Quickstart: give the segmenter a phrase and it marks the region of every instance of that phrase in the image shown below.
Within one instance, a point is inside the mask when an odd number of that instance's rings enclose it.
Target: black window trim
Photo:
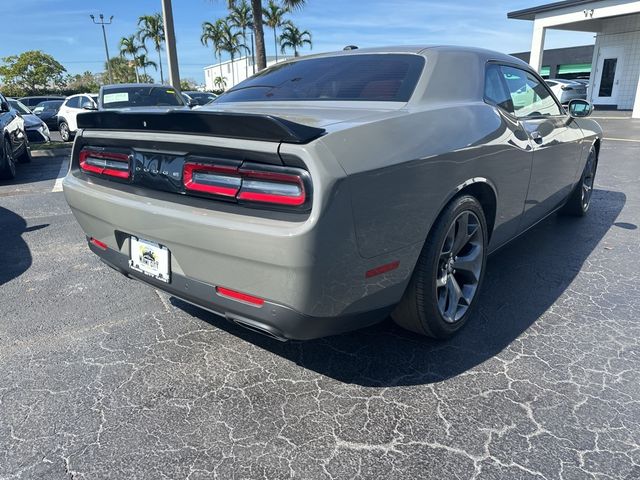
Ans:
[[[493,60],[488,60],[485,65],[485,74],[483,82],[483,99],[486,103],[495,107],[508,114],[513,118],[517,120],[548,118],[565,118],[569,115],[562,106],[542,77],[530,67],[526,67],[516,63],[512,62]],[[560,115],[518,117],[515,112],[511,112],[495,104],[486,98],[484,94],[486,90],[486,74],[488,65],[506,66],[517,69],[532,75],[540,82],[550,95],[560,110]]]

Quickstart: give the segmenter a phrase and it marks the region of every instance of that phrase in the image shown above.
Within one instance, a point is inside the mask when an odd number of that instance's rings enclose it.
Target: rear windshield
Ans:
[[[359,54],[322,58],[315,58],[280,64],[265,70],[242,82],[217,99],[215,103],[228,102],[312,100],[324,101],[381,101],[404,102],[408,101],[417,83],[424,65],[424,58],[418,55],[404,54]]]
[[[183,106],[184,103],[177,94],[175,90],[169,87],[145,86],[135,86],[133,87],[121,87],[105,89],[102,95],[102,108],[107,109],[118,108],[141,107],[168,106]]]
[[[37,107],[42,107],[42,109],[47,110],[58,110],[61,105],[62,105],[63,101],[61,100],[57,100],[55,101],[48,101],[42,102],[37,105]]]

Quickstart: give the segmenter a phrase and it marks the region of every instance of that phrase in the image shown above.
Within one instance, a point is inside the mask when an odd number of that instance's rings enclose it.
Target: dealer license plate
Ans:
[[[134,237],[130,237],[130,255],[129,266],[133,269],[151,277],[164,282],[170,282],[170,253],[167,248],[156,243]]]

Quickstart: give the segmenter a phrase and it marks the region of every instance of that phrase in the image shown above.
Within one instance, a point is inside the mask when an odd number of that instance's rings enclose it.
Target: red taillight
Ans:
[[[303,177],[305,173],[296,169],[284,168],[282,172],[276,171],[279,167],[268,167],[269,169],[262,170],[253,163],[251,168],[241,168],[234,166],[189,162],[185,162],[183,169],[183,182],[186,190],[236,199],[243,202],[252,202],[276,205],[298,207],[304,205],[308,199],[307,191]]]
[[[233,290],[222,287],[216,287],[216,291],[218,295],[225,297],[245,303],[260,307],[264,304],[264,299]]]
[[[229,197],[235,197],[239,190],[242,179],[237,175],[238,169],[232,166],[214,165],[188,162],[184,164],[183,173],[183,180],[185,188],[188,190]]]
[[[107,250],[108,247],[107,244],[92,237],[89,241],[94,245],[103,250]]]
[[[124,179],[130,179],[130,156],[124,153],[110,152],[87,149],[83,149],[79,155],[80,168],[84,171]]]
[[[300,176],[292,174],[275,172],[240,169],[240,172],[244,177],[241,188],[237,198],[240,200],[294,206],[299,206],[304,204],[306,200],[306,195],[303,181]]]

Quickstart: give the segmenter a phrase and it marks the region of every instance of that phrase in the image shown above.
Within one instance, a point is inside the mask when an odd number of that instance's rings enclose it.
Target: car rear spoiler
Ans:
[[[269,115],[204,111],[176,111],[163,112],[129,112],[107,111],[87,112],[77,115],[78,128],[94,130],[130,130],[195,134],[274,142],[280,142],[300,144],[307,143],[323,135],[326,131],[321,128],[312,127]]]

